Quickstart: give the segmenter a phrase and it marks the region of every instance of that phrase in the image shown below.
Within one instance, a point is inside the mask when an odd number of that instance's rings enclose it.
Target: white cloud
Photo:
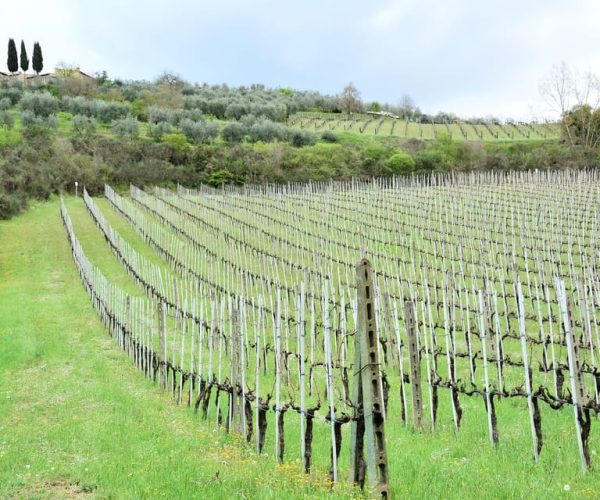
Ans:
[[[370,24],[374,29],[386,31],[395,27],[402,23],[408,13],[411,11],[415,4],[415,0],[394,0],[373,13],[370,18]]]

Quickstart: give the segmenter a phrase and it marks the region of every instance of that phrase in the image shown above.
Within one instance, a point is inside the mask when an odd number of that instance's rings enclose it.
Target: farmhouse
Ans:
[[[10,73],[0,72],[0,82],[9,81],[18,81],[24,83],[32,83],[45,85],[60,78],[72,78],[84,81],[88,80],[90,81],[96,79],[94,77],[84,72],[79,68],[73,69],[67,69],[61,68],[52,73],[32,74],[27,74],[22,72],[16,73]]]

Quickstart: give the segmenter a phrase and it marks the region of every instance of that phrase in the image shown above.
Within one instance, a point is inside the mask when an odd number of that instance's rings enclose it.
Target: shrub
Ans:
[[[0,111],[5,111],[11,108],[12,104],[10,98],[6,97],[2,97],[1,99],[0,97]]]
[[[114,133],[118,136],[122,138],[134,138],[138,137],[139,133],[139,122],[135,118],[131,116],[127,116],[126,118],[118,119],[113,121],[111,126]]]
[[[443,169],[447,164],[447,160],[444,154],[439,149],[429,148],[420,151],[416,154],[414,159],[416,168],[419,170],[425,170],[429,171]]]
[[[172,148],[174,152],[180,154],[186,151],[189,147],[187,141],[186,136],[180,133],[166,133],[162,139],[164,143],[169,144]]]
[[[185,110],[199,109],[203,112],[208,112],[208,101],[204,98],[197,96],[194,95],[190,96],[186,96],[183,101]]]
[[[168,108],[164,108],[155,106],[148,107],[148,123],[156,124],[162,122],[167,122],[173,124],[175,121],[175,114],[173,110]]]
[[[16,105],[20,100],[23,94],[22,89],[18,86],[11,85],[13,86],[3,87],[5,88],[0,89],[0,95],[2,98],[6,98],[10,99],[12,105]]]
[[[184,109],[182,110],[178,110],[173,113],[173,124],[178,126],[182,121],[186,119],[194,121],[199,122],[204,120],[204,116],[203,112],[199,109]]]
[[[393,174],[406,174],[414,171],[416,166],[415,161],[409,154],[401,150],[392,155],[387,161],[387,165]]]
[[[221,136],[226,142],[231,143],[239,143],[243,142],[248,131],[247,127],[242,124],[238,122],[231,122],[224,126],[221,132]]]
[[[46,122],[50,128],[56,129],[58,126],[58,120],[56,115],[55,114],[51,114],[46,118]]]
[[[214,122],[198,122],[185,118],[180,122],[179,126],[181,130],[190,142],[197,143],[203,143],[212,141],[218,134],[218,124]]]
[[[247,128],[249,128],[256,123],[258,119],[255,115],[251,114],[246,114],[248,115],[244,115],[240,120],[240,123],[246,127]]]
[[[27,110],[21,112],[21,121],[23,128],[29,129],[36,128],[42,129],[55,128],[57,127],[57,123],[56,115],[50,115],[47,117],[36,115],[33,111]]]
[[[216,187],[218,187],[231,182],[233,179],[233,174],[227,170],[221,169],[210,173],[204,178],[204,182],[209,185]]]
[[[225,113],[228,103],[226,99],[221,98],[219,99],[215,99],[208,102],[208,108],[206,112],[212,115],[217,118],[221,119],[225,118]]]
[[[4,128],[11,129],[13,128],[14,124],[14,118],[11,112],[6,110],[1,110],[0,113],[0,126]]]
[[[59,100],[46,92],[37,92],[39,93],[26,92],[20,100],[20,106],[23,111],[29,111],[38,116],[43,117],[47,117],[59,110]]]
[[[80,96],[73,97],[69,96],[64,96],[61,100],[61,109],[74,115],[82,115],[90,117],[94,116],[96,112],[96,103],[94,100],[90,100]]]
[[[24,194],[20,192],[12,193],[7,193],[0,190],[0,219],[7,219],[15,215],[24,209],[26,205],[26,198]]]
[[[321,134],[321,138],[324,142],[333,143],[337,142],[337,136],[330,130],[326,130]]]
[[[97,120],[103,123],[110,123],[119,120],[126,119],[129,115],[129,107],[125,104],[114,102],[109,102],[100,100],[96,100],[96,105],[94,115]]]
[[[250,127],[249,134],[251,141],[256,142],[260,141],[265,142],[273,142],[277,140],[286,140],[287,136],[287,130],[282,125],[275,123],[268,119],[263,118]]]
[[[230,120],[238,120],[244,115],[248,114],[248,107],[242,102],[233,102],[226,107],[225,113],[225,117]]]
[[[295,147],[300,147],[312,145],[316,144],[316,139],[315,135],[307,131],[299,130],[293,130],[293,129],[289,131],[290,135],[290,140],[291,144]]]
[[[157,123],[152,123],[149,125],[148,134],[150,137],[157,141],[161,141],[161,140],[165,134],[169,134],[173,131],[171,124],[166,121],[160,121]]]
[[[88,137],[93,136],[96,131],[97,125],[96,120],[91,117],[80,115],[75,115],[72,120],[72,130],[74,135],[80,137]]]

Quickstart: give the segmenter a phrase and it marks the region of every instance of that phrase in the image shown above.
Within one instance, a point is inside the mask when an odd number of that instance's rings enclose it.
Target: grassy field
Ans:
[[[107,335],[90,304],[74,266],[59,216],[58,201],[38,204],[24,215],[0,224],[0,439],[0,498],[56,498],[79,495],[102,498],[283,498],[352,496],[354,492],[344,485],[331,492],[324,477],[328,461],[328,426],[316,424],[314,450],[317,469],[310,480],[299,471],[297,417],[289,416],[286,425],[288,463],[275,466],[272,441],[266,444],[267,456],[258,456],[238,440],[205,422],[142,377]],[[400,425],[398,407],[392,406],[386,433],[393,495],[429,498],[514,497],[543,498],[573,495],[594,498],[600,485],[597,468],[582,476],[579,465],[570,408],[555,411],[542,407],[545,446],[538,465],[532,462],[525,400],[506,400],[498,404],[500,443],[496,448],[488,446],[485,413],[481,398],[462,398],[465,415],[460,433],[454,431],[448,392],[440,392],[439,422],[435,432],[416,433]],[[67,204],[77,235],[90,259],[114,282],[132,294],[141,294],[118,263],[93,223],[81,200],[69,199]],[[152,251],[103,199],[97,202],[116,230],[140,252],[160,262]],[[344,450],[341,459],[341,478],[347,475],[349,426],[344,426]],[[597,438],[592,428],[592,455],[596,455]],[[399,386],[392,379],[392,392]]]

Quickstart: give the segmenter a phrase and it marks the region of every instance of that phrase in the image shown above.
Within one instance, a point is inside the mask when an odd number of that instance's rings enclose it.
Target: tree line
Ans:
[[[20,65],[21,70],[25,73],[29,70],[30,61],[27,52],[24,41],[21,41],[20,52],[20,56],[17,52],[16,44],[13,38],[9,38],[8,45],[7,68],[10,73],[17,73]],[[40,43],[36,41],[33,46],[33,50],[31,62],[32,69],[38,74],[43,70],[43,57]]]

